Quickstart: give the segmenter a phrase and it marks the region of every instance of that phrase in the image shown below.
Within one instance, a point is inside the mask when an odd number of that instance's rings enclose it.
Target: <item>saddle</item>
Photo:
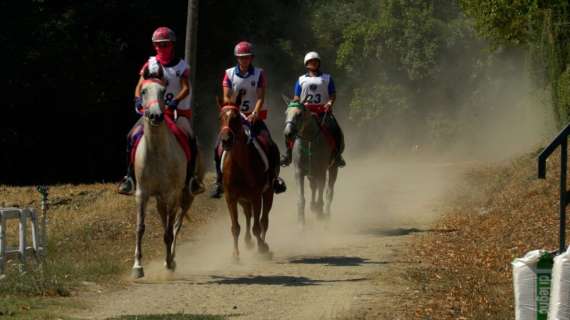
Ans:
[[[264,172],[268,171],[270,167],[268,155],[269,155],[272,142],[268,134],[264,133],[256,135],[258,136],[253,137],[251,133],[251,124],[243,113],[241,113],[242,117],[242,125],[249,142],[252,144],[259,155],[261,159],[264,164]],[[221,163],[223,163],[226,152],[222,149],[221,145],[218,145],[217,151],[222,160]]]
[[[189,139],[185,132],[178,127],[172,118],[172,117],[167,114],[164,118],[165,123],[170,131],[176,138],[178,142],[182,148],[185,154],[187,161],[190,161],[191,157],[191,151],[189,143]],[[135,159],[136,153],[137,148],[144,133],[144,127],[136,134],[132,137],[133,145],[130,156],[131,158],[131,163],[134,163]]]

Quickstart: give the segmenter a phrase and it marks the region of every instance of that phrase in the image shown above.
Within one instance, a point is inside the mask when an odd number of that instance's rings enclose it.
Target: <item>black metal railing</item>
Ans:
[[[546,161],[551,154],[560,146],[561,148],[561,156],[560,163],[561,167],[560,174],[560,221],[559,238],[560,244],[559,249],[560,254],[566,250],[566,208],[568,204],[568,199],[570,199],[570,194],[567,189],[567,171],[568,139],[568,135],[570,135],[570,124],[568,124],[551,142],[540,154],[538,158],[538,178],[542,179],[546,179]]]

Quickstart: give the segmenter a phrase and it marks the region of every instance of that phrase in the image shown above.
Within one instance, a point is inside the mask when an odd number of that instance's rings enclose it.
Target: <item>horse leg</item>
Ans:
[[[328,219],[329,217],[330,219],[331,210],[331,206],[334,195],[334,186],[336,182],[338,174],[338,168],[337,166],[333,166],[329,168],[328,181],[328,186],[326,192],[326,200],[325,213]]]
[[[262,205],[262,201],[261,197],[256,197],[252,203],[253,211],[253,218],[254,222],[252,231],[257,240],[258,248],[258,253],[265,253],[268,251],[268,247],[264,240],[263,240],[261,236],[262,230],[260,220]]]
[[[247,202],[242,202],[244,203],[240,203],[243,209],[246,219],[246,229],[245,240],[246,246],[248,249],[252,249],[254,247],[254,243],[252,242],[251,229],[252,208],[251,204]]]
[[[173,230],[173,241],[171,250],[173,259],[175,259],[175,251],[177,239],[177,236],[182,226],[184,218],[185,216],[189,219],[187,215],[189,209],[192,203],[194,198],[186,187],[181,196],[181,201],[180,210],[176,217]]]
[[[318,218],[321,219],[323,218],[323,210],[324,202],[323,197],[325,185],[326,176],[326,172],[325,174],[324,174],[317,179],[314,180],[317,180],[317,200],[315,206],[315,210]]]
[[[132,276],[135,278],[140,278],[144,276],[144,272],[142,264],[142,240],[145,230],[145,222],[144,224],[146,207],[148,200],[148,196],[137,190],[136,198],[137,212],[137,227],[135,255],[135,259],[134,264],[132,270]]]
[[[317,199],[317,193],[318,187],[317,180],[318,178],[313,176],[309,178],[310,185],[311,191],[311,204],[310,204],[312,212],[316,212],[317,208],[317,203],[316,205]]]
[[[274,197],[274,193],[269,191],[265,191],[263,195],[262,215],[261,218],[261,237],[265,242],[267,231],[268,231],[269,217],[269,213],[272,208],[273,201]]]
[[[174,270],[175,266],[173,262],[172,248],[174,236],[174,226],[175,214],[176,206],[168,205],[167,200],[161,197],[157,197],[157,210],[159,213],[163,227],[164,232],[163,235],[163,239],[165,246],[166,253],[165,256],[165,267],[169,270]]]
[[[230,216],[231,222],[231,231],[233,236],[234,242],[234,247],[233,256],[236,261],[239,260],[239,253],[238,242],[240,231],[240,227],[238,219],[238,214],[237,201],[235,200],[229,199],[229,197],[226,197],[226,200]]]
[[[298,196],[297,208],[298,218],[298,222],[302,227],[305,223],[305,212],[304,214],[305,206],[304,185],[304,176],[301,172],[301,170],[297,169],[295,175],[296,180],[297,184]]]

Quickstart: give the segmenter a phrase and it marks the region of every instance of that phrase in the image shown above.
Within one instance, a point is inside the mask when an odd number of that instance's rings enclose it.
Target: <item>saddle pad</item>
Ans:
[[[185,154],[187,161],[189,161],[192,155],[191,154],[188,137],[180,128],[176,126],[176,124],[173,119],[166,115],[164,118],[165,123],[170,131],[176,138],[178,142],[182,148]],[[144,134],[144,130],[142,127],[138,134],[133,137],[133,146],[131,152],[131,163],[134,163],[136,154],[136,151],[141,139]]]

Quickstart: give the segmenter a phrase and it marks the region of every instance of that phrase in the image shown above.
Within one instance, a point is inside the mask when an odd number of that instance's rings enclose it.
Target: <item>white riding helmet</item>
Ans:
[[[319,54],[317,52],[313,51],[306,53],[304,60],[304,65],[306,66],[308,61],[315,59],[319,60],[319,61],[321,60]]]

